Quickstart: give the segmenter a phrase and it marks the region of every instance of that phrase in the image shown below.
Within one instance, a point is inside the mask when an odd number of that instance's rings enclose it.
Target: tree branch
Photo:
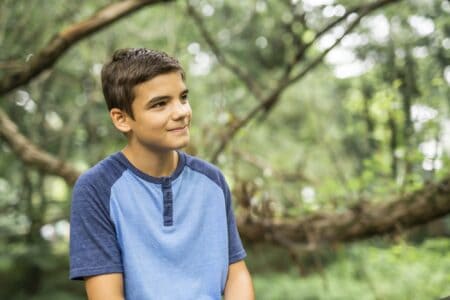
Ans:
[[[267,236],[267,232],[282,236],[292,242],[309,244],[312,236],[318,245],[339,242],[346,242],[364,239],[379,235],[395,232],[399,226],[403,229],[411,228],[431,221],[450,213],[450,175],[437,183],[425,185],[422,189],[388,203],[378,204],[363,202],[351,208],[345,213],[319,213],[305,218],[288,220],[260,220],[247,217],[243,218],[237,217],[239,229],[242,237],[252,242],[271,241]]]
[[[293,63],[287,67],[284,74],[279,81],[278,91],[273,92],[279,94],[292,84],[296,82],[302,78],[321,63],[326,55],[340,43],[345,36],[346,36],[360,23],[361,19],[375,10],[386,5],[401,1],[403,0],[379,0],[371,3],[352,8],[346,14],[328,25],[318,33],[316,35],[314,39],[303,48],[299,50]],[[345,31],[331,46],[326,49],[304,69],[296,75],[290,75],[294,65],[298,63],[307,49],[314,43],[316,43],[320,37],[344,20],[352,13],[359,13],[355,20],[350,23]],[[278,96],[270,102],[265,103],[264,110],[266,114],[279,100]]]
[[[80,174],[81,173],[69,164],[56,158],[51,154],[39,148],[19,132],[17,126],[12,122],[4,111],[0,108],[0,135],[7,143],[13,152],[15,154],[26,164],[36,167],[37,169],[49,174],[60,176],[70,185],[73,185]]]
[[[401,1],[403,0],[380,0],[364,5],[357,9],[360,13],[356,19],[348,26],[346,31],[328,48],[324,51],[298,74],[290,76],[290,74],[293,68],[293,64],[288,66],[278,82],[277,87],[262,101],[257,105],[243,118],[234,122],[222,136],[219,146],[213,154],[211,158],[211,162],[216,162],[219,156],[225,149],[228,144],[239,130],[245,126],[259,113],[263,111],[267,114],[272,109],[275,104],[279,102],[281,94],[291,85],[299,80],[320,64],[325,56],[334,48],[338,45],[343,38],[357,26],[362,18],[377,9],[386,5]],[[329,30],[333,27],[327,26],[328,30]],[[325,33],[322,30],[320,34]],[[298,63],[298,60],[293,62]]]
[[[234,74],[241,80],[243,81],[249,91],[253,94],[256,99],[262,99],[262,93],[260,92],[260,88],[256,82],[237,65],[230,62],[222,52],[206,28],[203,20],[192,5],[186,0],[187,4],[188,12],[193,18],[196,24],[199,29],[202,36],[218,60],[224,67],[228,69]]]
[[[85,38],[112,23],[136,11],[145,6],[165,2],[170,2],[174,0],[125,0],[107,6],[97,11],[94,15],[83,21],[72,25],[55,35],[45,48],[31,58],[27,64],[19,70],[12,73],[0,79],[0,96],[7,93],[21,85],[25,84],[45,70],[49,68],[72,46],[77,42]]]
[[[234,148],[233,153],[236,157],[236,158],[244,161],[250,164],[260,170],[264,173],[266,170],[276,178],[285,182],[297,182],[301,181],[307,183],[313,183],[313,180],[303,173],[299,171],[295,172],[288,173],[275,169],[268,163],[264,160],[241,150],[235,149]]]

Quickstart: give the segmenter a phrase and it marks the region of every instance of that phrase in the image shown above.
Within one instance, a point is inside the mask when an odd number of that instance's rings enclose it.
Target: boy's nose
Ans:
[[[184,118],[189,115],[191,109],[188,103],[182,103],[178,102],[177,104],[176,102],[173,112],[173,118],[176,119]]]

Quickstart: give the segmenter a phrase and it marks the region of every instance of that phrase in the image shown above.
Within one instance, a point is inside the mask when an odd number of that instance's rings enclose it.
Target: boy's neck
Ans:
[[[155,152],[157,151],[150,151],[146,149],[137,149],[133,148],[128,145],[121,151],[129,161],[134,166],[141,171],[153,177],[163,177],[170,176],[175,170],[177,166],[179,157],[178,158],[178,153],[174,150]]]

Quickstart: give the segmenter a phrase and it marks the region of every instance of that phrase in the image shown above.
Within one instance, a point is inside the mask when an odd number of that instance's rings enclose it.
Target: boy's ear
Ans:
[[[129,124],[129,120],[130,118],[127,113],[117,108],[112,108],[109,113],[112,121],[114,125],[117,129],[123,133],[128,133],[131,129],[130,125]]]

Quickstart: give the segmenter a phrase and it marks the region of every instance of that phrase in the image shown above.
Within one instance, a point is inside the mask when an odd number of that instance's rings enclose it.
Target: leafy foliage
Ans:
[[[395,300],[412,299],[436,299],[450,295],[449,285],[450,281],[449,272],[450,267],[448,253],[450,245],[448,239],[431,239],[420,245],[414,245],[402,242],[392,246],[382,247],[365,243],[337,250],[333,261],[328,263],[323,271],[307,277],[298,277],[298,271],[286,262],[282,270],[274,271],[264,272],[264,265],[269,263],[274,270],[285,258],[281,252],[269,259],[267,254],[259,253],[250,253],[256,262],[251,261],[250,267],[260,270],[254,278],[257,295],[257,299],[318,299],[391,299]]]

